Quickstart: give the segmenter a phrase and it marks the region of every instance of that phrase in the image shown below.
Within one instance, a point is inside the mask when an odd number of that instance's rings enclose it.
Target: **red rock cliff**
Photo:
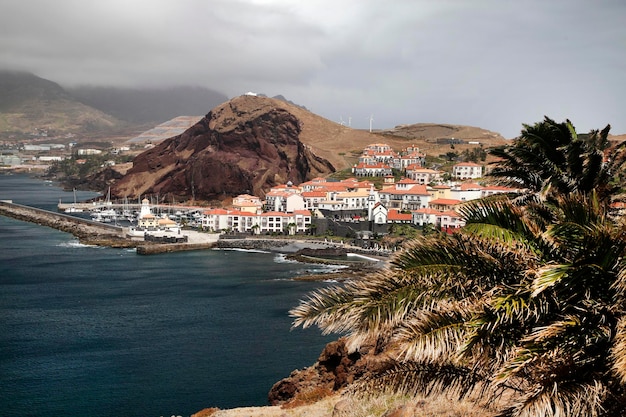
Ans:
[[[132,168],[111,187],[112,196],[134,198],[147,194],[158,194],[163,197],[169,195],[178,199],[212,200],[244,193],[248,193],[263,197],[270,187],[289,181],[297,184],[317,176],[330,173],[335,170],[331,163],[313,153],[310,148],[300,141],[301,121],[281,103],[269,98],[242,95],[215,108],[201,120],[182,134],[166,140],[136,157]]]

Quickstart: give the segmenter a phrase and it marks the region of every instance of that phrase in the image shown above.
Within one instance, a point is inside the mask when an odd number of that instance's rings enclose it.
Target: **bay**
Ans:
[[[322,337],[317,329],[292,330],[288,310],[310,291],[328,284],[295,281],[291,278],[318,266],[286,262],[282,255],[274,253],[210,250],[141,256],[133,250],[83,246],[72,236],[52,229],[0,216],[0,415],[23,416],[61,415],[68,416],[156,416],[187,415],[209,406],[224,408],[266,405],[268,392],[273,384],[294,370],[313,364],[330,337]],[[0,176],[0,198],[52,210],[60,200],[71,203],[74,194],[59,187],[25,175]],[[94,197],[94,193],[76,192],[79,200]]]

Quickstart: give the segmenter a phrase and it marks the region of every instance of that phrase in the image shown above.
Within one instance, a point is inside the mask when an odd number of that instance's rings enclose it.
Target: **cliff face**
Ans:
[[[274,99],[252,96],[240,96],[215,108],[195,125],[182,134],[166,140],[135,158],[133,167],[111,187],[111,194],[116,197],[136,197],[146,194],[170,195],[179,199],[213,200],[242,193],[248,193],[263,197],[270,187],[290,181],[298,183],[333,172],[334,168],[328,161],[315,155],[300,139],[302,129],[300,120],[283,105],[279,106]]]

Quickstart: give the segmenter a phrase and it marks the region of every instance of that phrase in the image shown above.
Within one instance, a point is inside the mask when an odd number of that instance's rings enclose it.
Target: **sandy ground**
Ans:
[[[224,410],[206,409],[192,415],[192,417],[286,417],[332,417],[334,406],[342,399],[337,394],[309,405],[305,405],[293,408],[283,408],[279,406],[251,407],[244,407]]]

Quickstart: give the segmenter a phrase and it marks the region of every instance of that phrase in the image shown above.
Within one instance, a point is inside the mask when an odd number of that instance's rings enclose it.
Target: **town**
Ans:
[[[161,234],[180,235],[181,226],[198,228],[203,231],[228,235],[333,235],[366,241],[390,232],[394,227],[403,226],[451,232],[465,225],[462,217],[457,211],[458,206],[465,202],[500,193],[509,193],[519,191],[502,186],[478,184],[484,173],[484,166],[474,162],[461,162],[453,165],[451,173],[424,167],[426,156],[414,145],[396,153],[388,144],[376,143],[366,147],[351,170],[352,177],[342,180],[318,178],[299,184],[286,183],[271,188],[264,197],[242,194],[235,197],[227,207],[212,208],[181,204],[169,205],[157,199],[156,203],[145,197],[137,204],[105,202],[101,204],[59,204],[60,211],[90,210],[93,219],[99,221],[115,221],[121,218],[137,222],[131,229],[133,236]],[[129,217],[129,209],[135,209]]]

